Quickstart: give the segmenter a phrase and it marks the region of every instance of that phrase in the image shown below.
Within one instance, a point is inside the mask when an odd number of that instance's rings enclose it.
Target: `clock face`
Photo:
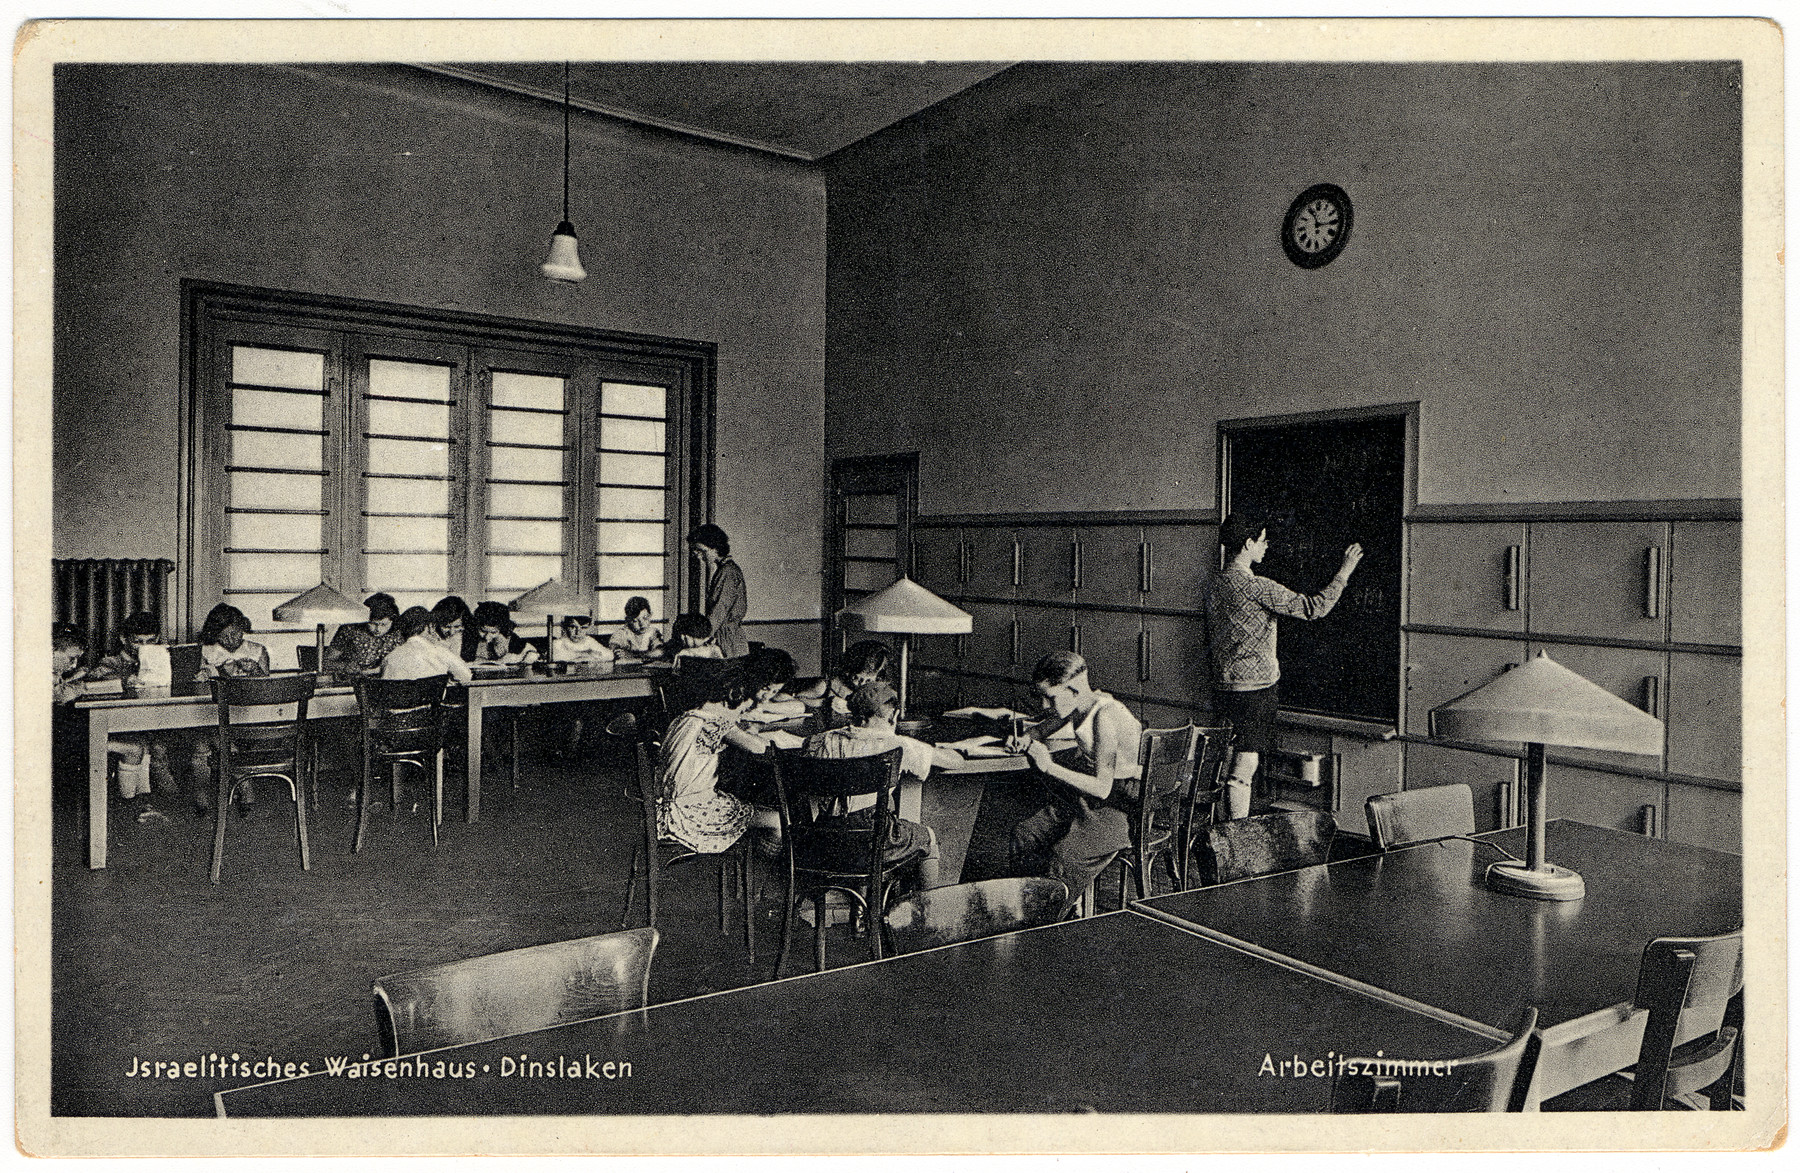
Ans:
[[[1318,268],[1330,262],[1341,252],[1348,239],[1352,221],[1352,208],[1347,194],[1334,184],[1319,184],[1301,193],[1289,207],[1282,226],[1282,245],[1289,259],[1302,268]]]

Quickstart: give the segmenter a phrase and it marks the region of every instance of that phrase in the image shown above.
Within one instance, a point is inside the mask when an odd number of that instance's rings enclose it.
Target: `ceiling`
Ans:
[[[570,65],[570,100],[575,107],[640,123],[809,161],[828,155],[1002,71],[1007,62],[775,62],[585,62]],[[561,102],[563,63],[477,63],[421,67],[480,84]]]

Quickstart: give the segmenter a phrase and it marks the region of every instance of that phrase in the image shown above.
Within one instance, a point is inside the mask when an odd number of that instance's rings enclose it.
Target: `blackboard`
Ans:
[[[1336,573],[1347,545],[1360,542],[1365,556],[1334,610],[1321,620],[1279,620],[1280,700],[1283,708],[1392,723],[1398,715],[1402,532],[1407,466],[1405,415],[1289,423],[1229,425],[1222,429],[1226,510],[1245,513],[1266,523],[1270,549],[1255,571],[1301,593],[1317,593]]]

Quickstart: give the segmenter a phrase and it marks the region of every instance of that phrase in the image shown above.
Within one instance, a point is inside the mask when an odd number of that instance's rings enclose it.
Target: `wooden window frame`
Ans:
[[[223,495],[228,491],[224,455],[216,448],[225,431],[212,417],[217,345],[225,331],[256,327],[391,339],[399,349],[434,343],[464,347],[471,356],[490,350],[580,358],[594,373],[589,386],[571,387],[570,474],[563,582],[592,599],[598,578],[596,543],[599,382],[651,383],[669,387],[665,441],[670,468],[665,608],[671,612],[695,605],[685,565],[685,531],[714,517],[716,346],[712,343],[189,279],[182,282],[178,579],[170,593],[185,632],[194,632],[208,609],[224,595],[225,569],[209,552],[222,551]],[[451,593],[481,594],[485,562],[485,487],[464,482],[452,507]],[[337,475],[328,487],[327,578],[349,592],[362,585],[343,576],[362,549],[362,495],[352,476]],[[352,417],[348,435],[330,421],[326,460],[342,471],[360,473],[362,406],[351,383],[347,344],[327,360],[328,375]],[[484,419],[487,390],[466,367],[453,374],[452,395],[468,398],[469,407],[453,412],[452,434],[467,443],[460,420]],[[465,482],[486,478],[486,460],[467,464]]]

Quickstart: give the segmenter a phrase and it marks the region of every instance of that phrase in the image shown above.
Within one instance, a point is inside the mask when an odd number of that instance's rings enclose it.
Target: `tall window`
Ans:
[[[187,618],[190,629],[221,598],[243,609],[283,665],[293,661],[281,652],[311,634],[273,623],[274,606],[322,580],[358,600],[377,590],[393,594],[403,609],[455,593],[470,601],[509,600],[553,578],[589,596],[602,624],[619,620],[627,597],[643,594],[662,618],[676,605],[685,527],[705,518],[712,353],[703,345],[215,286],[195,284],[186,289],[191,410],[185,487]]]

